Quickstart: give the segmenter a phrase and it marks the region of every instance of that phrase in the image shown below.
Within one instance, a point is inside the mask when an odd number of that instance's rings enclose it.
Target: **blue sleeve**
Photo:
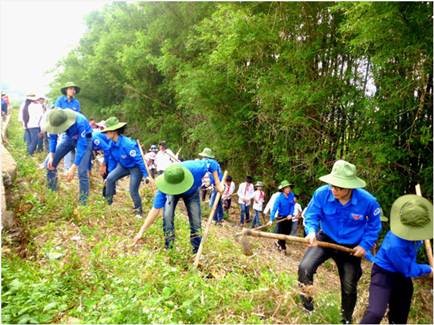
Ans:
[[[289,212],[289,215],[293,216],[294,214],[295,204],[294,199],[295,197],[293,193],[291,193],[291,204]]]
[[[54,153],[56,149],[58,136],[57,134],[49,134],[49,151],[50,153]]]
[[[270,221],[274,222],[276,212],[279,208],[281,195],[279,195],[276,199],[273,206],[270,216]]]
[[[140,148],[139,148],[137,143],[136,142],[135,149],[137,150],[137,154],[135,154],[133,158],[134,158],[135,163],[139,168],[141,171],[143,175],[143,177],[147,177],[149,176],[148,174],[145,166],[143,157],[142,157]]]
[[[308,205],[304,215],[304,223],[305,229],[307,234],[316,233],[319,231],[319,223],[322,212],[317,192],[315,192],[312,199],[311,200]]]
[[[60,106],[61,104],[61,96],[57,98],[55,103],[54,106],[54,107],[58,108],[56,107],[62,107]]]
[[[208,172],[212,173],[211,174],[215,171],[217,171],[219,175],[219,176],[221,180],[222,175],[220,166],[218,162],[216,160],[210,159],[211,160],[207,160],[208,166]]]
[[[167,197],[166,194],[165,194],[158,190],[154,197],[153,206],[153,208],[160,209],[164,208],[166,201]]]
[[[76,149],[76,154],[74,164],[78,166],[80,163],[88,147],[88,140],[89,140],[86,136],[90,131],[88,128],[88,122],[86,121],[77,121],[77,128],[79,135],[77,142]],[[86,124],[85,122],[87,122],[87,126]]]
[[[388,257],[391,262],[398,272],[402,273],[407,277],[418,277],[427,274],[431,273],[431,267],[426,264],[417,264],[415,258],[412,258],[407,254],[403,251],[402,247],[398,246],[393,246],[388,249]]]
[[[381,221],[380,219],[382,211],[377,201],[370,204],[367,217],[368,219],[362,241],[358,244],[365,249],[365,251],[369,251],[378,239],[379,233],[381,229]]]

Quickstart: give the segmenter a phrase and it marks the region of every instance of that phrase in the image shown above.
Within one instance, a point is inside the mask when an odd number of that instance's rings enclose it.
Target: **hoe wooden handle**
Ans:
[[[308,240],[302,237],[291,236],[282,234],[277,234],[259,231],[254,230],[250,229],[244,229],[242,232],[243,237],[245,235],[255,237],[260,237],[265,238],[282,240],[299,242],[307,244]],[[320,241],[316,241],[317,246],[333,249],[351,254],[355,251],[353,249],[340,245],[327,242]]]

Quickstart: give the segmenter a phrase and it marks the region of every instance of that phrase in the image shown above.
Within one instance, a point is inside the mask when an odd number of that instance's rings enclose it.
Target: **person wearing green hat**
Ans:
[[[73,178],[78,168],[80,194],[79,199],[81,204],[86,204],[89,192],[89,184],[88,167],[90,162],[92,147],[92,130],[86,117],[79,113],[69,110],[53,109],[47,113],[44,129],[49,133],[49,154],[47,164],[47,176],[48,186],[52,191],[57,191],[57,167],[61,159],[69,152],[73,149],[77,150],[74,162],[68,172],[67,179],[69,182]],[[65,139],[57,146],[58,134],[65,133]]]
[[[366,311],[361,321],[362,324],[379,324],[382,320],[388,307],[388,319],[390,324],[406,324],[410,308],[413,291],[412,277],[418,277],[426,275],[432,275],[433,267],[427,264],[418,264],[416,260],[418,251],[422,244],[422,240],[433,238],[433,206],[431,202],[420,196],[410,194],[399,197],[393,204],[390,213],[390,230],[386,235],[378,252],[371,260],[373,264],[371,274],[371,281],[369,289],[369,303]]]
[[[102,132],[111,140],[108,149],[104,154],[114,160],[116,167],[109,172],[105,181],[106,187],[106,200],[110,206],[113,202],[113,198],[115,191],[116,182],[123,177],[130,176],[130,195],[134,204],[134,209],[136,217],[141,218],[142,214],[142,202],[139,193],[140,183],[144,177],[148,180],[148,174],[146,169],[144,160],[141,154],[141,151],[136,141],[123,135],[124,130],[127,122],[119,122],[118,118],[113,116],[109,118],[105,121],[106,127]],[[104,164],[101,169],[101,173],[107,170]]]
[[[54,104],[55,108],[66,109],[70,109],[76,112],[81,112],[80,107],[80,102],[74,97],[80,92],[80,88],[75,83],[71,82],[66,82],[59,91],[63,94],[57,98]],[[70,168],[74,159],[75,153],[74,149],[64,157],[64,167],[66,173]],[[62,136],[62,141],[66,141],[65,135]]]
[[[272,224],[277,213],[276,221],[277,220],[287,219],[284,221],[282,221],[276,224],[276,233],[280,234],[289,235],[291,231],[293,212],[294,214],[294,194],[292,193],[292,189],[293,185],[288,182],[287,180],[283,180],[279,185],[278,189],[281,193],[276,199],[271,212],[270,216],[269,225]],[[278,249],[286,253],[286,240],[278,240],[277,245]]]
[[[178,163],[175,163],[169,166],[162,174],[157,177],[155,182],[158,190],[154,197],[153,206],[146,219],[151,219],[159,214],[164,207],[163,216],[163,226],[165,241],[165,249],[172,249],[175,238],[175,232],[174,221],[175,211],[178,201],[182,198],[186,207],[190,226],[190,241],[192,246],[193,254],[197,253],[201,240],[201,212],[199,190],[202,183],[202,179],[207,172],[212,174],[218,190],[223,193],[223,187],[218,176],[218,172],[219,166],[217,162],[212,162],[208,163],[202,160],[189,160]],[[135,242],[139,239],[136,235]]]
[[[332,173],[318,178],[327,184],[316,190],[304,214],[304,224],[310,246],[306,251],[298,270],[298,280],[302,288],[313,284],[313,277],[320,265],[330,258],[335,261],[339,274],[341,286],[341,307],[343,319],[343,323],[351,323],[353,311],[357,300],[357,284],[362,274],[361,259],[372,247],[378,238],[381,227],[380,217],[381,209],[375,197],[368,192],[362,189],[367,184],[357,176],[356,167],[352,164],[343,160],[339,160],[334,163]],[[352,255],[327,248],[320,247],[315,245],[316,239],[323,241],[334,243],[353,248],[354,252]],[[314,310],[313,299],[306,293],[301,293],[301,298],[304,308],[309,311]]]
[[[215,157],[215,156],[210,148],[204,148],[198,155],[202,157],[202,159],[208,163],[206,164],[216,163],[219,167],[217,171],[220,181],[222,180],[223,174],[219,164]],[[223,221],[223,210],[222,199],[220,199],[217,206],[213,219],[216,225],[222,225]],[[216,184],[211,176],[210,179],[210,185],[213,189],[211,193],[209,202],[209,206],[212,207],[218,192],[214,185]]]

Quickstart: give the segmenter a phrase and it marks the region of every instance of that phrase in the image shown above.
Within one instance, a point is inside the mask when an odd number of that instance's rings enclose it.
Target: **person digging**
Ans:
[[[318,179],[328,184],[320,187],[315,191],[304,215],[305,219],[306,238],[311,246],[306,251],[298,269],[298,280],[302,291],[300,297],[304,308],[309,311],[314,309],[313,299],[308,293],[310,287],[313,283],[313,277],[320,265],[331,258],[336,262],[341,285],[341,311],[344,324],[352,323],[352,317],[357,298],[357,284],[362,274],[361,259],[372,247],[378,238],[381,227],[381,209],[375,197],[366,191],[362,189],[367,184],[357,176],[356,167],[345,160],[339,160],[334,163],[331,173]],[[354,249],[353,255],[351,255],[328,248],[315,246],[316,240],[334,243]]]

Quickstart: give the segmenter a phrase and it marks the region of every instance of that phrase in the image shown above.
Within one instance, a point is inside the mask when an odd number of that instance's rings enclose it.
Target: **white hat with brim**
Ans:
[[[64,132],[75,123],[77,116],[73,110],[69,109],[53,109],[48,112],[45,123],[45,127],[44,127],[47,132],[55,134],[59,134]]]
[[[366,186],[366,182],[358,177],[357,176],[356,169],[355,165],[343,160],[339,160],[334,163],[332,171],[330,174],[320,177],[319,179],[324,182],[334,186],[342,188],[351,189],[362,188]]]

